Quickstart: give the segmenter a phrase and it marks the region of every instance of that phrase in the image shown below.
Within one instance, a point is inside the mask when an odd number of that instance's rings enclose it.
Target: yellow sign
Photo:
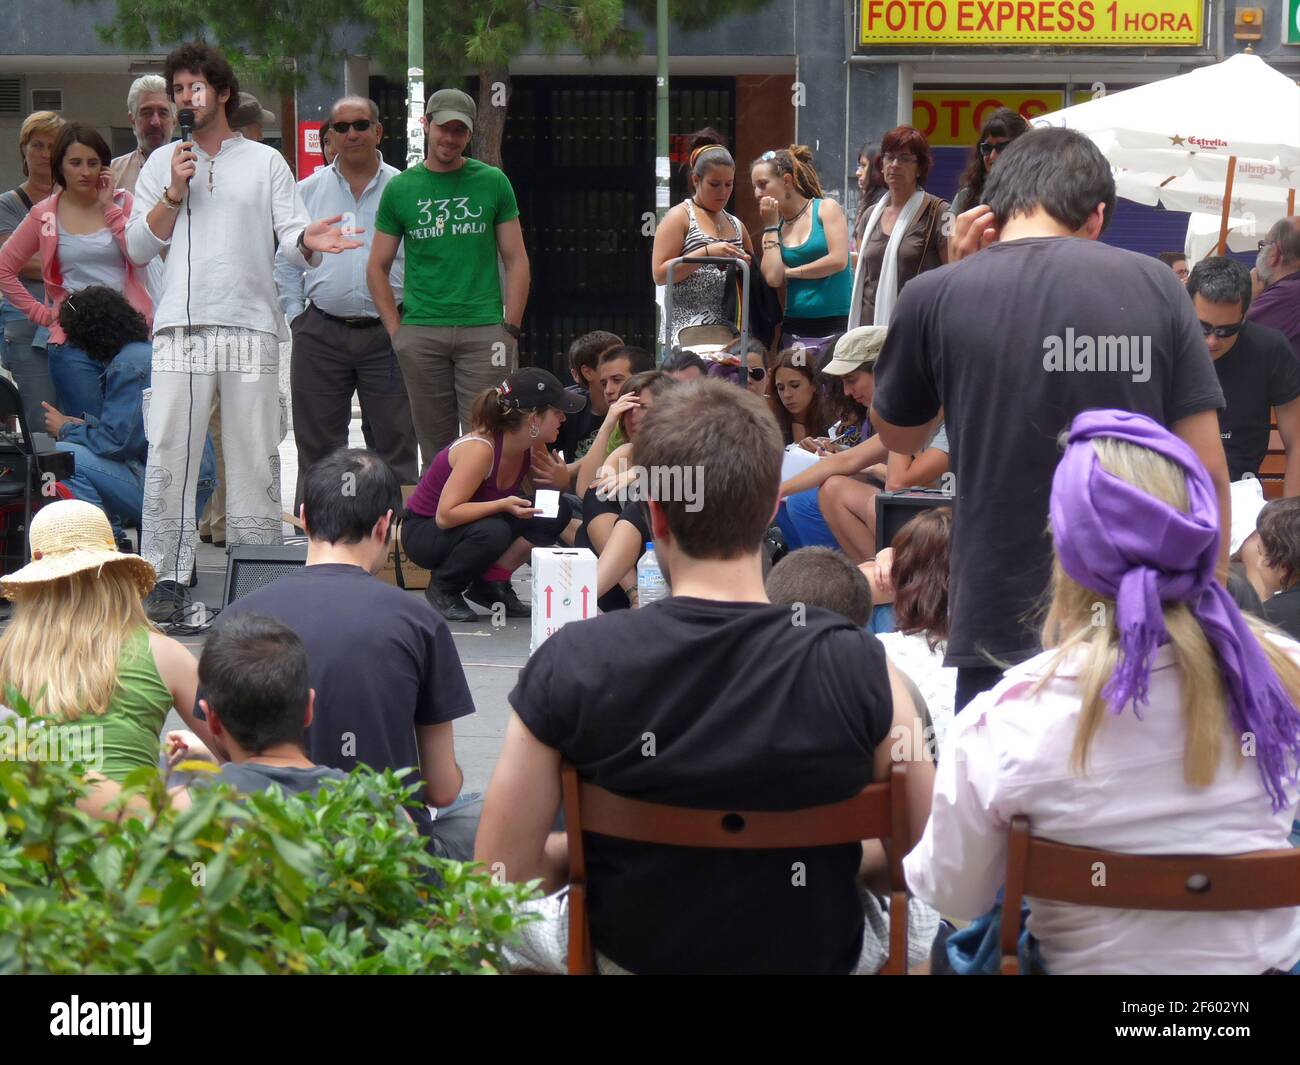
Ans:
[[[976,144],[981,126],[993,112],[1002,107],[1012,108],[1028,119],[1061,109],[1064,94],[1058,90],[1044,90],[1037,92],[939,92],[919,91],[914,93],[912,125],[922,133],[932,147],[966,146]]]
[[[860,0],[859,46],[949,45],[954,46],[1080,46],[1084,47],[1199,46],[1203,40],[1204,0],[954,0]]]
[[[1029,92],[1004,91],[992,89],[958,92],[918,91],[913,94],[912,125],[922,133],[932,147],[970,146],[976,143],[982,126],[992,113],[1002,107],[1012,108],[1028,120],[1062,109],[1065,94],[1059,90],[1046,89]],[[1073,103],[1077,104],[1093,98],[1092,92],[1081,90],[1073,93]]]

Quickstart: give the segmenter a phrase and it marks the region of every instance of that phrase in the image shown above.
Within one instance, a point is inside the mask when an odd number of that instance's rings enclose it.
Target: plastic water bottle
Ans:
[[[644,607],[669,595],[667,583],[658,564],[653,543],[646,543],[645,552],[637,564],[637,607]]]

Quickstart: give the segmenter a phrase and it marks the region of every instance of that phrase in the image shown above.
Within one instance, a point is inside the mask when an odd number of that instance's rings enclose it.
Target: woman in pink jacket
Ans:
[[[10,302],[31,320],[50,329],[49,368],[62,414],[79,418],[98,417],[102,404],[102,365],[69,343],[59,325],[59,307],[66,298],[91,285],[106,285],[120,293],[150,322],[153,308],[144,283],[144,272],[131,262],[126,252],[125,227],[132,208],[132,196],[124,190],[114,190],[109,169],[110,149],[96,129],[73,122],[62,129],[52,151],[51,168],[56,188],[50,196],[36,205],[0,249],[0,288]],[[21,267],[39,252],[46,294],[44,302],[35,299],[20,282]],[[29,428],[38,432],[46,427],[37,425]]]

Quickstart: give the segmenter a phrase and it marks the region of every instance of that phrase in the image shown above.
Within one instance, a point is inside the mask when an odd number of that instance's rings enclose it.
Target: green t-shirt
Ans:
[[[520,215],[511,183],[501,170],[468,157],[459,171],[437,173],[422,164],[397,175],[384,187],[375,221],[376,230],[400,238],[405,242],[404,324],[422,326],[473,326],[501,323],[504,314],[497,260],[496,226],[516,219]]]

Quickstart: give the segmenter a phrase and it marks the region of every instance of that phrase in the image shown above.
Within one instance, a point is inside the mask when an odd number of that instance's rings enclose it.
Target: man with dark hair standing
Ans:
[[[313,724],[307,730],[307,755],[316,763],[348,771],[360,761],[378,770],[418,767],[409,782],[423,784],[417,796],[439,814],[417,808],[412,817],[438,856],[469,860],[481,803],[460,799],[463,775],[455,759],[453,721],[475,711],[451,632],[442,618],[423,601],[375,578],[389,552],[394,518],[401,506],[400,486],[392,470],[372,451],[339,449],[317,462],[306,476],[300,517],[309,538],[307,566],[229,605],[216,624],[246,613],[275,617],[299,634],[309,653],[312,686],[318,694]]]
[[[463,156],[476,121],[476,105],[471,97],[456,89],[442,89],[429,96],[424,121],[429,137],[429,152],[423,164],[406,170],[388,183],[381,196],[366,275],[376,310],[393,342],[407,387],[424,467],[458,435],[458,421],[468,430],[473,402],[482,391],[495,385],[517,366],[520,329],[530,286],[529,268],[514,190],[502,170]],[[389,277],[400,245],[406,252],[405,290],[401,311]],[[504,304],[498,255],[504,267]]]
[[[1033,615],[1050,578],[1051,547],[1046,530],[1051,482],[1060,454],[1057,438],[1085,408],[1115,408],[1148,414],[1191,445],[1215,481],[1223,523],[1221,577],[1227,579],[1228,477],[1217,417],[1223,396],[1187,293],[1169,268],[1153,259],[1098,242],[1114,207],[1115,187],[1110,165],[1091,141],[1072,129],[1038,129],[1022,135],[1007,148],[992,171],[981,204],[958,218],[955,252],[968,258],[920,275],[903,288],[876,371],[871,420],[890,452],[915,453],[925,445],[934,422],[944,416],[956,500],[951,540],[950,631],[945,665],[958,667],[956,710],[999,681],[1004,664],[1024,661],[1040,648]]]
[[[1281,331],[1288,339],[1296,356],[1300,359],[1300,215],[1279,220],[1271,227],[1265,239],[1260,243],[1255,272],[1265,288],[1255,299],[1247,316],[1252,322]]]
[[[1258,474],[1268,450],[1271,427],[1270,410],[1275,409],[1279,433],[1286,450],[1285,496],[1300,495],[1300,388],[1300,362],[1282,333],[1247,319],[1252,289],[1249,270],[1242,264],[1226,257],[1211,257],[1198,263],[1186,282],[1226,402],[1219,412],[1220,432],[1231,481]]]
[[[222,400],[228,543],[279,543],[282,535],[278,445],[286,431],[286,412],[279,397],[278,309],[273,275],[274,238],[301,267],[319,265],[321,252],[333,253],[361,247],[329,220],[310,221],[283,156],[273,149],[237,135],[229,126],[237,105],[238,81],[219,50],[193,42],[178,48],[167,57],[164,77],[177,107],[194,111],[193,141],[150,154],[141,171],[126,236],[129,255],[142,267],[166,248],[163,295],[154,312],[152,384],[147,430],[150,443],[141,532],[141,553],[155,568],[160,578],[147,603],[150,618],[166,621],[189,604],[186,584],[193,564],[196,523],[193,517],[198,470],[214,398]]]
[[[561,799],[560,761],[570,760],[585,779],[626,798],[695,808],[793,810],[848,799],[891,772],[897,735],[920,731],[915,709],[875,637],[820,607],[797,612],[769,603],[763,587],[762,540],[776,508],[783,450],[777,425],[762,400],[733,385],[707,380],[663,393],[648,412],[637,438],[637,460],[663,488],[656,471],[690,471],[702,477],[699,501],[652,487],[647,505],[659,563],[670,583],[673,595],[642,609],[616,612],[564,626],[537,649],[510,696],[513,711],[485,804],[476,857],[517,882],[543,877],[547,891],[562,887],[568,872],[563,837],[547,837]],[[801,850],[792,890],[792,852],[661,847],[592,836],[585,841],[593,946],[616,966],[638,973],[845,973],[879,968],[884,956],[876,936],[867,937],[857,883],[863,849],[857,844]],[[918,752],[907,760],[908,815],[914,825],[927,819],[934,767]]]
[[[367,445],[379,453],[406,485],[419,480],[417,444],[407,392],[388,333],[383,326],[365,280],[366,259],[362,255],[337,257],[306,273],[290,262],[284,248],[277,252],[275,273],[282,306],[293,335],[291,386],[298,465],[297,502],[301,504],[303,479],[313,463],[347,442],[353,392],[359,396],[363,421],[370,426],[373,442]],[[364,248],[373,241],[375,216],[384,188],[401,172],[383,162],[378,148],[383,132],[376,103],[363,97],[349,96],[336,101],[331,112],[336,161],[299,183],[299,192],[310,214],[319,217],[338,214],[354,216]],[[405,259],[400,247],[389,277],[393,292],[400,300]]]

